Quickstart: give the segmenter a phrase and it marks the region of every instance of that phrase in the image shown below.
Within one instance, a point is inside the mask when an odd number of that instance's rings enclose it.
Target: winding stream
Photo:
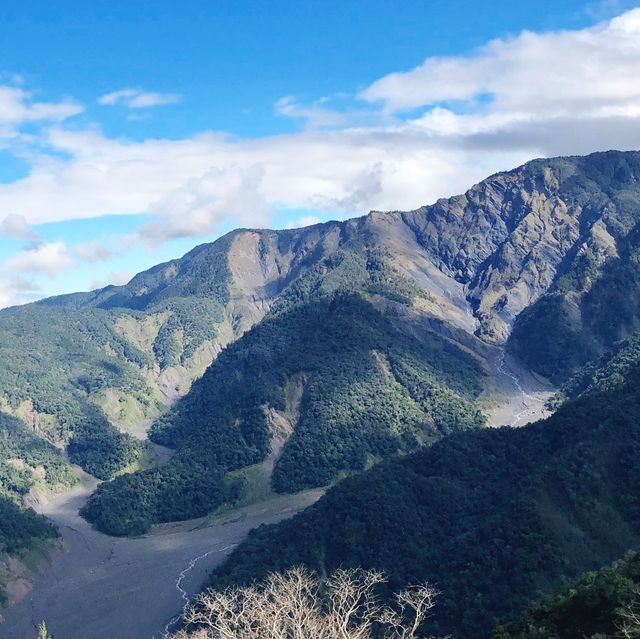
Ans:
[[[175,583],[176,588],[180,594],[184,604],[180,612],[170,619],[164,628],[161,634],[162,639],[167,639],[178,623],[182,615],[186,610],[192,600],[192,596],[183,588],[183,583],[188,574],[191,573],[198,562],[215,552],[223,552],[235,548],[238,544],[234,543],[219,549],[213,549],[191,559],[188,566],[180,573]]]
[[[38,510],[52,519],[59,527],[65,547],[23,600],[5,613],[6,622],[0,625],[0,638],[5,639],[35,639],[37,625],[44,619],[52,635],[64,639],[128,639],[161,638],[171,631],[188,600],[196,593],[212,569],[224,561],[233,548],[244,539],[251,529],[264,523],[274,523],[295,514],[320,497],[322,490],[283,496],[230,512],[226,516],[158,526],[150,534],[139,538],[115,538],[100,534],[77,514],[95,487],[97,481],[78,470],[81,485],[38,506]]]
[[[488,421],[491,426],[509,425],[513,427],[523,426],[529,423],[543,418],[550,415],[545,406],[553,394],[551,387],[535,377],[507,355],[504,347],[495,347],[497,354],[492,363],[499,388],[506,398],[505,402],[488,411]]]

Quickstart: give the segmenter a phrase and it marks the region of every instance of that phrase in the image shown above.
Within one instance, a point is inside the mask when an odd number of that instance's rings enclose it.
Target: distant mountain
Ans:
[[[419,575],[435,580],[441,588],[440,627],[489,630],[493,618],[519,612],[532,597],[547,594],[583,571],[611,560],[637,541],[637,476],[629,457],[636,449],[639,305],[640,152],[610,152],[578,157],[535,160],[513,170],[491,176],[461,195],[407,212],[373,212],[361,218],[281,231],[240,229],[136,276],[127,285],[67,295],[0,311],[0,425],[5,448],[0,456],[0,501],[7,504],[7,522],[25,520],[3,532],[7,549],[33,524],[34,539],[51,534],[44,521],[17,507],[38,486],[63,486],[72,481],[66,458],[105,481],[87,505],[84,515],[112,534],[140,533],[153,523],[205,514],[227,501],[249,498],[258,483],[265,490],[292,491],[349,478],[294,524],[256,534],[217,578],[238,579],[297,560],[330,567],[343,562],[385,566],[398,583]],[[494,344],[562,387],[554,418],[521,431],[486,431],[481,410],[497,397]],[[175,447],[175,457],[162,468],[149,468],[144,437],[149,423],[154,441]]]
[[[390,576],[390,590],[427,580],[441,592],[429,632],[482,639],[490,636],[496,619],[504,622],[523,612],[531,602],[559,591],[583,573],[611,562],[640,543],[640,471],[637,461],[640,450],[640,357],[631,362],[627,361],[616,384],[595,384],[565,402],[551,418],[522,428],[482,429],[454,434],[415,454],[381,464],[332,488],[319,502],[291,520],[254,531],[213,576],[213,586],[243,583],[275,570],[306,564],[324,575],[341,566],[384,569]],[[600,371],[619,367],[613,358]],[[543,633],[524,636],[554,637]]]

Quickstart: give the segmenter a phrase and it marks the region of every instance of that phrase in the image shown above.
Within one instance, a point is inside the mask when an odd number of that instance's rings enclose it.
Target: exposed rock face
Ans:
[[[433,262],[444,273],[464,284],[467,297],[480,323],[480,335],[491,341],[505,342],[515,318],[550,288],[559,275],[566,273],[578,257],[588,254],[596,267],[618,253],[618,246],[628,235],[640,218],[640,154],[610,152],[584,157],[533,161],[515,170],[490,177],[461,196],[439,201],[434,205],[398,215],[413,231]]]
[[[399,272],[409,277],[435,297],[441,318],[474,332],[489,341],[506,342],[515,318],[553,286],[559,275],[566,273],[577,258],[587,255],[596,267],[619,253],[619,245],[636,225],[640,203],[640,152],[608,152],[581,157],[534,160],[514,170],[489,177],[464,194],[407,212],[373,212],[362,218],[285,231],[237,230],[209,245],[199,246],[186,256],[137,276],[125,287],[109,287],[90,295],[81,305],[143,308],[162,298],[178,295],[210,295],[215,291],[226,303],[235,336],[261,319],[284,288],[312,266],[346,248],[356,250],[374,247],[380,249]]]
[[[379,247],[398,271],[411,278],[437,300],[442,318],[478,334],[488,341],[505,342],[516,317],[551,288],[559,276],[569,271],[575,260],[587,255],[596,268],[619,253],[619,244],[625,240],[640,218],[640,153],[607,152],[584,157],[535,160],[515,170],[490,177],[463,194],[408,212],[373,212],[363,218],[290,231],[235,231],[227,243],[231,298],[239,309],[235,322],[245,328],[261,318],[284,287],[311,266],[347,247]],[[207,250],[216,251],[216,242]]]

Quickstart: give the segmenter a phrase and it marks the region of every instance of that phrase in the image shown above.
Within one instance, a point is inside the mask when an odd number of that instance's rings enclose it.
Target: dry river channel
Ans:
[[[51,634],[57,639],[162,639],[173,627],[185,604],[199,589],[212,569],[223,562],[229,554],[246,536],[252,528],[282,520],[307,507],[321,495],[322,491],[309,491],[301,494],[281,496],[213,518],[156,526],[151,534],[138,538],[113,538],[97,532],[77,513],[98,483],[89,476],[78,470],[81,485],[71,491],[58,495],[39,506],[38,510],[56,523],[62,536],[64,547],[24,599],[5,613],[5,621],[0,627],[0,638],[5,639],[36,639],[36,626],[44,619]]]

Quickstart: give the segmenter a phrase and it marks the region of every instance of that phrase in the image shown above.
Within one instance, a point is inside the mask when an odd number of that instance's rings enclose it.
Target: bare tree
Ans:
[[[46,625],[47,624],[43,621],[39,624],[38,629],[38,639],[52,639],[51,635],[49,634]]]
[[[621,614],[622,618],[622,624],[620,627],[621,636],[625,639],[640,639],[640,589],[636,588],[635,595],[635,601],[624,609]]]
[[[398,593],[392,606],[383,605],[376,593],[377,587],[386,581],[385,574],[372,570],[338,570],[325,580],[319,579],[317,575],[303,568],[295,568],[283,574],[271,573],[262,583],[247,587],[231,587],[221,591],[210,590],[201,594],[184,614],[184,622],[195,630],[181,630],[172,639],[369,639],[374,636],[386,639],[419,639],[421,627],[435,604],[436,591],[428,585],[416,586]]]

